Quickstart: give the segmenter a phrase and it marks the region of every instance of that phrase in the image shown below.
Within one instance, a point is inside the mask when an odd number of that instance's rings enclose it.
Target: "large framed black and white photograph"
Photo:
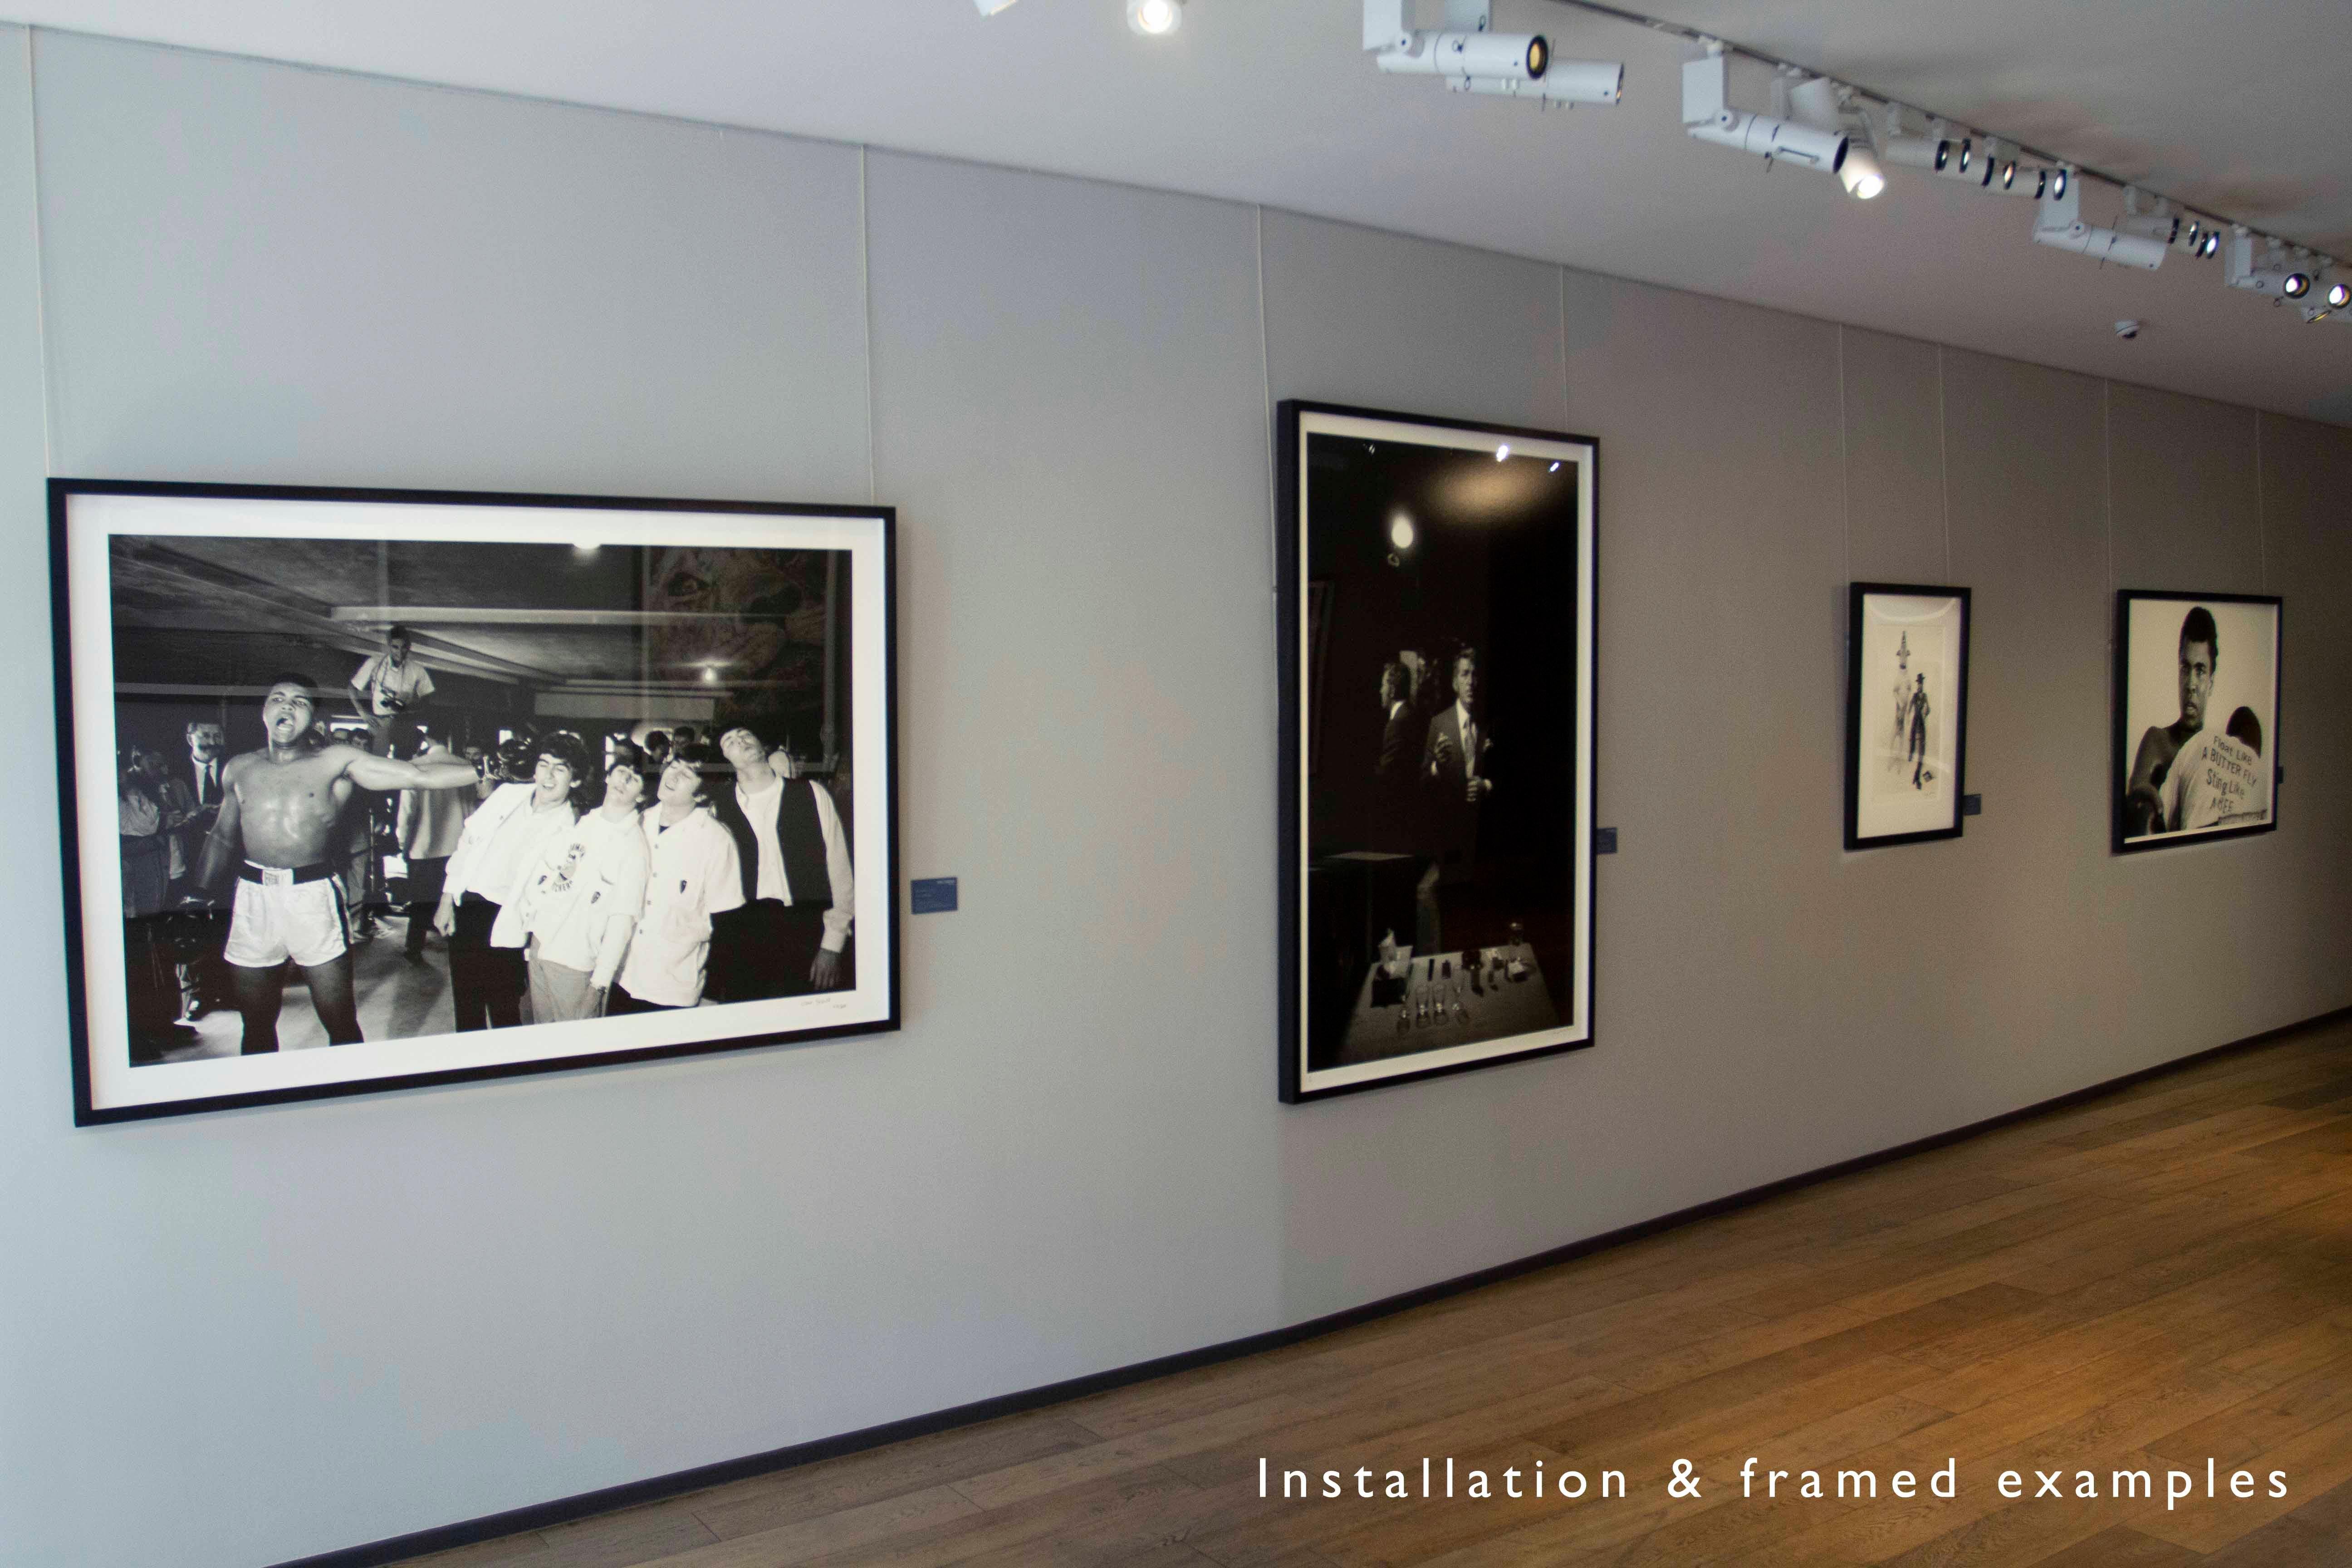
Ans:
[[[1294,1102],[1588,1046],[1593,1038],[1593,793],[1597,443],[1578,436],[1286,401],[1277,416],[1281,681],[1283,989],[1279,1093]]]
[[[891,1029],[898,1025],[891,512],[887,509],[429,492],[52,480],[50,499],[66,914],[77,1121],[87,1124]]]
[[[2283,602],[2278,596],[2127,590],[2118,593],[2113,753],[2113,850],[2126,853],[2273,830],[2281,752],[2280,679]]]
[[[1854,582],[1849,588],[1844,844],[1851,850],[1960,837],[1965,772],[1970,594],[1968,588]]]

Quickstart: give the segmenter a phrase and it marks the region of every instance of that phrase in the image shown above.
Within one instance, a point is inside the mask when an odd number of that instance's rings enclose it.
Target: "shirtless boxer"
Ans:
[[[234,854],[242,853],[225,954],[243,1022],[243,1054],[275,1053],[287,958],[301,965],[320,1019],[332,1045],[361,1042],[341,893],[331,864],[336,823],[355,788],[379,790],[467,788],[475,780],[473,767],[459,762],[420,763],[378,757],[350,744],[322,742],[313,734],[314,687],[300,674],[275,678],[261,705],[268,745],[229,760],[223,773],[221,808],[195,879],[199,889],[217,889]]]

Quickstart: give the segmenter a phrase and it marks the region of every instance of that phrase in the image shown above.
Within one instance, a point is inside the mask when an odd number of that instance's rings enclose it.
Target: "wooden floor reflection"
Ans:
[[[438,1568],[773,1568],[787,1564],[1148,1564],[1157,1568],[1370,1568],[1385,1565],[1980,1564],[2048,1568],[2275,1568],[2352,1563],[2352,1026],[2339,1019],[2104,1098],[1385,1320],[1268,1353],[628,1510],[416,1560]],[[1631,1495],[1621,1502],[1261,1500],[1257,1465],[1321,1472],[1416,1468],[1424,1454],[1486,1468],[1625,1469]],[[1776,1468],[1929,1471],[1957,1458],[1958,1498],[1865,1501],[1741,1499],[1737,1472],[1750,1454]],[[2003,1469],[2065,1471],[2065,1500],[2004,1500],[1995,1483]],[[2116,1468],[2151,1471],[2154,1500],[2106,1496]],[[1696,1462],[1703,1495],[1670,1500],[1665,1482],[1677,1458]],[[2163,1477],[2172,1468],[2195,1473],[2196,1496],[2168,1509]],[[2226,1496],[2236,1468],[2264,1479],[2252,1500]],[[2072,1497],[2081,1468],[2100,1477],[2099,1500]],[[2224,1495],[2203,1497],[2207,1458],[2217,1460]],[[2286,1472],[2288,1496],[2267,1496],[2271,1470]]]

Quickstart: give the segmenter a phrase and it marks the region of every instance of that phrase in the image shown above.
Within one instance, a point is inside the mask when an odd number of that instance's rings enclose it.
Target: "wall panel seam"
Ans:
[[[43,436],[43,463],[45,475],[56,475],[54,425],[57,399],[52,381],[55,371],[54,356],[49,353],[49,325],[47,318],[46,238],[42,216],[43,191],[40,153],[37,75],[35,59],[35,29],[27,26],[24,35],[24,57],[31,222],[33,226],[36,343],[39,356]]]
[[[1949,486],[1948,437],[1945,377],[1945,349],[1939,342],[1937,346],[1937,380],[1940,484],[1946,562],[1945,579],[1948,584],[1953,574]]]
[[[1274,404],[1270,360],[1270,336],[1266,299],[1264,230],[1265,205],[1254,204],[1257,298],[1260,334],[1262,382],[1264,389],[1264,422],[1265,490],[1268,501],[1268,580],[1270,596],[1278,590],[1279,515],[1279,498],[1275,494]]]
[[[1566,325],[1568,304],[1566,283],[1568,268],[1563,266],[1556,266],[1559,305],[1559,334],[1560,390],[1562,395],[1561,414],[1563,424],[1572,426],[1575,422],[1570,414],[1569,356]]]
[[[858,178],[859,255],[863,339],[862,356],[866,384],[866,444],[868,471],[868,506],[877,504],[878,491],[877,464],[875,369],[873,322],[874,318],[870,268],[870,224],[868,185],[868,146],[861,142],[858,147]]]
[[[2108,596],[2111,600],[2118,586],[2115,563],[2115,510],[2113,496],[2112,381],[2102,379],[2103,502],[2105,514]],[[2114,649],[2114,631],[2110,630],[2110,649]]]
[[[2254,447],[2256,487],[2259,592],[2268,593],[2265,478],[2263,465],[2262,410],[2254,411]]]
[[[1844,531],[1844,577],[1849,582],[1853,581],[1850,462],[1850,445],[1844,349],[1843,325],[1839,323],[1836,332],[1836,356],[1841,440],[1841,500]],[[1947,505],[1947,577],[1949,577],[1948,509]]]

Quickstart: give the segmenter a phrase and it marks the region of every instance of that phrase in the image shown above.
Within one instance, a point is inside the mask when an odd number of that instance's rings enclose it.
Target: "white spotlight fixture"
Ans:
[[[2183,217],[2169,210],[2168,203],[2159,200],[2152,211],[2139,211],[2139,194],[2137,187],[2126,186],[2124,195],[2126,214],[2116,226],[2118,231],[2152,239],[2168,247],[2176,247],[2184,228]]]
[[[2047,193],[2053,171],[2046,167],[2011,157],[2001,160],[1998,174],[1989,188],[2001,194],[2040,202]]]
[[[1182,19],[1182,0],[1128,0],[1126,14],[1129,26],[1138,34],[1149,37],[1165,36],[1178,30]]]
[[[2292,260],[2284,246],[2273,238],[2264,240],[2264,253],[2258,264],[2255,255],[2255,236],[2242,226],[2234,227],[2225,253],[2225,282],[2231,288],[2292,301],[2302,301],[2310,296],[2317,283],[2324,265],[2315,265],[2309,252],[2296,250]],[[2311,307],[2305,307],[2307,318],[2314,319]]]
[[[1391,541],[1395,550],[1401,552],[1412,550],[1416,535],[1415,526],[1409,515],[1400,510],[1391,519],[1389,532]]]
[[[2183,214],[2186,220],[2173,239],[2173,247],[2194,258],[2208,258],[2218,253],[2221,238],[2221,226],[2210,219]]]
[[[1510,448],[1507,444],[1497,446],[1495,455],[1495,458],[1498,463],[1507,460],[1510,455]]]
[[[1686,132],[1694,138],[1763,156],[1767,159],[1835,173],[1845,163],[1850,147],[1848,136],[1790,121],[1735,110],[1727,102],[1727,59],[1717,44],[1709,43],[1707,55],[1684,64],[1682,120]]]
[[[1621,62],[1552,59],[1540,79],[1486,78],[1449,79],[1448,85],[1457,90],[1534,100],[1544,106],[1590,104],[1612,106],[1622,101],[1623,68]]]
[[[974,0],[977,10],[982,17],[991,17],[1008,8],[1015,0]]]
[[[1835,134],[1845,134],[1844,117],[1851,92],[1827,78],[1814,77],[1797,83],[1787,90],[1788,108],[1793,117],[1814,129]],[[1872,148],[1850,138],[1846,157],[1835,167],[1839,179],[1849,195],[1862,200],[1871,200],[1882,193],[1885,184],[1884,173]]]
[[[2329,309],[2338,310],[2352,307],[2352,285],[2337,282],[2327,287],[2324,298]]]
[[[1941,121],[1932,122],[1928,135],[1918,136],[1906,133],[1902,107],[1889,104],[1884,135],[1876,138],[1878,153],[1887,164],[1938,173],[1955,153],[1954,144],[1944,136]]]
[[[2148,237],[2088,226],[2080,216],[2080,186],[2069,178],[2051,182],[2063,190],[2046,196],[2038,205],[2032,238],[2040,244],[2151,271],[2160,268],[2168,245]]]
[[[1444,28],[1432,32],[1413,26],[1413,0],[1364,0],[1362,46],[1384,73],[1439,76],[1451,90],[1526,99],[1543,104],[1615,104],[1622,99],[1622,66],[1618,62],[1553,59],[1548,38],[1538,34],[1504,34],[1492,30],[1492,0],[1446,0]]]

